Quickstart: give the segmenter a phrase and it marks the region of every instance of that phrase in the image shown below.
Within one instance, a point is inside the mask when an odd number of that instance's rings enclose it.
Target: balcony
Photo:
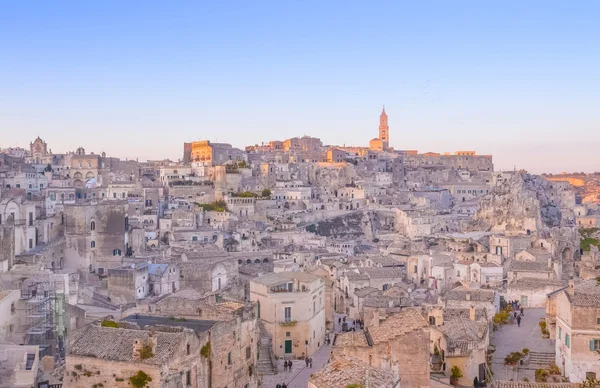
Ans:
[[[298,321],[297,318],[293,317],[286,317],[285,319],[279,322],[280,325],[285,327],[294,326],[296,325]]]

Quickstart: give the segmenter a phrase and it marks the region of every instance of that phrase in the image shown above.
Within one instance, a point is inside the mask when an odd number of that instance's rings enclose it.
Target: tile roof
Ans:
[[[334,346],[341,346],[339,347],[348,346],[354,346],[365,347],[369,346],[367,340],[365,336],[365,332],[354,332],[344,332],[336,334],[334,341]]]
[[[427,326],[428,325],[421,313],[419,309],[411,308],[407,308],[400,311],[399,313],[391,315],[377,326],[368,327],[368,331],[374,343],[386,342],[393,338]]]
[[[600,283],[595,279],[591,279],[575,284],[574,289],[574,295],[568,295],[573,305],[581,307],[592,307],[596,308],[600,307]]]
[[[395,387],[399,380],[397,376],[393,371],[380,369],[371,366],[358,359],[342,356],[334,359],[324,368],[320,370],[311,376],[309,382],[320,388],[345,388],[350,385],[365,386],[367,373],[368,371],[369,379],[369,385],[372,387],[385,388],[391,388]]]
[[[373,287],[362,287],[364,288],[356,289],[355,288],[354,294],[358,297],[365,297],[370,294],[379,292],[379,290]]]
[[[459,318],[443,322],[445,323],[437,328],[442,332],[452,341],[472,341],[476,342],[482,339],[486,333],[487,324],[484,322],[473,321],[467,318],[459,317]]]
[[[378,279],[385,278],[392,278],[394,279],[403,277],[404,271],[403,269],[385,267],[383,268],[360,268],[360,272],[367,275],[369,279],[380,278]]]
[[[513,271],[536,272],[553,272],[552,268],[549,268],[547,261],[543,262],[533,261],[523,261],[513,260],[509,267],[509,271]]]
[[[103,327],[91,324],[84,327],[79,334],[77,339],[72,343],[69,354],[79,356],[110,360],[115,361],[159,365],[164,365],[173,360],[176,353],[183,345],[186,340],[186,335],[183,331],[179,332],[156,332],[153,334],[157,340],[157,345],[153,357],[142,360],[134,358],[133,351],[133,347],[136,340],[145,343],[149,342],[151,335],[151,331]]]
[[[460,318],[469,319],[470,317],[470,308],[446,308],[443,312],[444,321],[449,321]],[[476,321],[487,321],[487,310],[483,308],[475,308],[475,317]]]
[[[465,301],[467,300],[474,301],[493,302],[495,297],[495,290],[479,289],[475,289],[463,286],[460,286],[456,288],[447,292],[443,297],[444,300],[458,300]],[[469,295],[469,299],[467,299],[467,295]]]

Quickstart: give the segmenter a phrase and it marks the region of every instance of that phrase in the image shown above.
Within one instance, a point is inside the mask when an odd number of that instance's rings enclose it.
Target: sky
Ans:
[[[325,144],[364,145],[378,134],[379,117],[383,104],[389,117],[391,147],[436,152],[470,150],[493,155],[496,169],[526,169],[533,172],[600,171],[600,140],[600,2],[516,1],[493,2],[471,1],[215,1],[58,1],[48,2],[0,2],[0,147],[26,146],[39,135],[56,154],[83,146],[86,151],[139,160],[182,157],[183,142],[206,139],[233,144],[238,147],[305,135],[320,137]]]

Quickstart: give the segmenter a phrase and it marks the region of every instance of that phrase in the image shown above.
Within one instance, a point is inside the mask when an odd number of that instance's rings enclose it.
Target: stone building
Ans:
[[[319,277],[309,273],[299,272],[270,273],[250,281],[250,300],[257,303],[259,317],[264,323],[266,328],[273,340],[273,353],[279,357],[294,358],[311,355],[324,343],[326,322],[325,309],[325,286]]]
[[[322,369],[311,376],[308,383],[308,388],[345,388],[351,386],[368,386],[380,388],[400,388],[400,380],[396,372],[389,370],[380,369],[372,366],[358,359],[351,357],[341,356],[334,359]]]
[[[597,329],[600,325],[600,287],[596,279],[578,282],[570,280],[568,286],[548,296],[548,300],[546,308],[547,318],[551,324],[548,329],[554,329],[556,352],[556,363],[561,369],[564,375],[572,382],[580,382],[590,378],[600,378],[600,364],[598,360],[598,352],[600,348],[600,333]]]
[[[119,327],[102,327],[98,321],[73,332],[70,336],[63,383],[69,387],[88,387],[101,384],[105,387],[131,387],[130,378],[143,373],[151,379],[146,385],[150,388],[156,388],[190,386],[199,388],[209,386],[210,376],[210,364],[208,358],[201,355],[201,350],[210,340],[207,331],[212,326],[212,322],[195,321],[179,322],[171,322],[167,319],[144,320],[142,316],[142,322],[160,323],[141,329],[135,324],[119,324]]]
[[[85,269],[103,275],[108,268],[121,266],[123,257],[128,254],[127,232],[129,228],[127,212],[129,206],[123,201],[97,201],[65,205],[64,220],[66,238],[65,265],[69,268]]]
[[[368,327],[362,332],[351,332],[336,334],[333,344],[332,353],[333,360],[343,356],[352,356],[373,367],[398,372],[402,386],[411,387],[429,387],[429,378],[430,368],[429,357],[430,335],[429,328],[419,309],[408,308],[402,310],[398,313],[392,315],[383,321],[374,320],[374,325]]]
[[[471,307],[468,318],[460,317],[444,319],[443,324],[439,326],[433,326],[431,329],[431,340],[432,346],[431,353],[435,354],[436,347],[442,356],[442,362],[445,363],[445,371],[448,375],[453,366],[457,366],[461,369],[463,376],[458,383],[462,385],[470,385],[476,376],[479,381],[485,381],[486,373],[486,361],[487,353],[490,337],[489,326],[485,320],[481,321],[476,320],[476,312],[474,307]]]
[[[38,370],[40,362],[39,346],[30,346],[7,344],[2,344],[0,347],[0,388],[27,388],[35,386],[38,381]]]
[[[36,204],[32,201],[26,199],[24,195],[10,195],[0,200],[0,227],[7,227],[12,229],[14,245],[14,254],[18,255],[22,253],[35,248],[38,244],[37,229],[37,221],[40,215],[36,210]]]

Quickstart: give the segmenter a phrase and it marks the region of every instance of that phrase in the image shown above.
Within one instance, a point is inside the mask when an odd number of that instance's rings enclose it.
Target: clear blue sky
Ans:
[[[497,168],[526,168],[535,172],[586,171],[600,170],[600,2],[514,1],[503,2],[471,1],[211,1],[104,1],[3,2],[0,13],[0,146],[26,146],[39,134],[57,154],[83,145],[86,150],[133,158],[181,158],[183,141],[202,139],[231,143],[237,147],[306,134],[319,137],[326,143],[365,145],[376,135],[382,103],[389,115],[391,145],[396,148],[429,151],[475,150],[494,155]]]

